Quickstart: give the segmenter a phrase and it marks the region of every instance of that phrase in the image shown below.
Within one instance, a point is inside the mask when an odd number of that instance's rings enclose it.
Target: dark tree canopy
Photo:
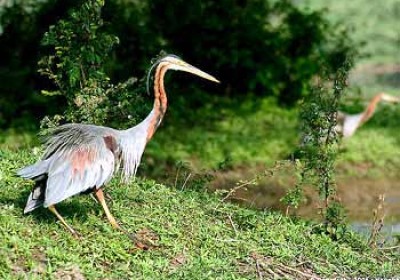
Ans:
[[[102,23],[95,36],[117,36],[120,44],[112,46],[108,51],[108,57],[101,58],[102,79],[109,77],[116,83],[124,81],[133,76],[142,77],[150,64],[150,60],[162,50],[182,56],[186,60],[214,74],[223,82],[219,88],[219,94],[228,95],[232,98],[241,98],[250,94],[254,96],[276,96],[282,104],[291,105],[301,98],[308,89],[309,81],[319,73],[322,66],[336,70],[353,50],[350,40],[345,32],[337,32],[336,27],[329,25],[322,12],[305,12],[287,1],[253,0],[244,1],[230,0],[214,1],[208,0],[202,1],[198,0],[188,1],[179,0],[163,1],[158,0],[144,1],[108,0],[102,10]],[[13,1],[12,5],[0,7],[0,49],[2,56],[0,63],[0,127],[8,127],[25,116],[41,118],[45,115],[63,111],[67,99],[60,97],[54,97],[50,100],[38,93],[44,89],[54,89],[54,82],[37,74],[39,60],[45,55],[50,55],[48,46],[41,46],[44,33],[61,19],[68,21],[71,9],[77,10],[81,5],[96,2],[102,5],[104,1],[67,1],[43,0],[41,1]],[[101,46],[96,44],[81,46],[87,48],[107,48],[107,42]],[[73,45],[75,55],[79,55],[78,45]],[[193,90],[191,96],[195,99],[199,90]],[[202,91],[211,92],[215,88],[203,88]],[[70,79],[78,72],[70,71],[65,72],[71,74]],[[185,82],[190,83],[190,78],[185,78]],[[179,89],[174,89],[175,94],[179,94]],[[61,38],[53,38],[53,42]],[[94,16],[88,13],[87,17]]]

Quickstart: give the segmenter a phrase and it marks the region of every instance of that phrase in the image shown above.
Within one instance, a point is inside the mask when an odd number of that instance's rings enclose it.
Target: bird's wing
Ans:
[[[46,162],[47,184],[45,195],[44,207],[48,207],[76,194],[87,191],[94,188],[99,188],[111,178],[115,168],[116,158],[119,152],[118,137],[117,131],[103,127],[75,124],[69,124],[60,127],[53,131],[47,139],[46,145],[47,147],[43,160],[35,165]]]
[[[345,138],[352,136],[361,124],[361,121],[363,117],[363,113],[359,113],[361,114],[349,115],[345,115],[343,122],[343,128],[342,133]]]

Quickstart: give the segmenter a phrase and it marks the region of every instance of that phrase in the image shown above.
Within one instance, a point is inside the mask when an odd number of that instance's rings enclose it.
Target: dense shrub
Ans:
[[[229,0],[215,1],[209,0],[203,1],[192,1],[189,6],[185,0],[177,0],[167,1],[155,0],[150,2],[151,24],[161,35],[166,41],[165,45],[193,61],[197,61],[215,73],[223,82],[225,92],[234,95],[241,95],[252,92],[258,95],[276,95],[282,103],[291,104],[300,98],[304,92],[311,78],[318,73],[323,65],[327,65],[335,70],[342,64],[350,49],[350,43],[345,33],[337,34],[324,18],[321,12],[303,12],[288,1],[279,1],[273,5],[273,1],[259,0],[251,0],[245,1]]]
[[[39,61],[39,73],[51,80],[55,86],[53,91],[42,90],[42,94],[51,96],[60,95],[66,98],[68,106],[63,115],[57,115],[51,119],[46,118],[44,123],[45,127],[56,125],[61,121],[91,123],[100,125],[105,124],[112,125],[114,120],[119,122],[119,127],[135,122],[136,113],[141,109],[135,109],[131,106],[141,103],[134,99],[140,97],[132,92],[127,89],[135,82],[133,78],[115,85],[110,80],[104,69],[110,52],[119,41],[118,37],[108,34],[103,28],[103,21],[101,15],[101,10],[104,5],[104,0],[88,0],[79,7],[71,11],[66,20],[61,20],[50,27],[43,37],[42,44],[47,50],[45,55]]]
[[[34,109],[42,106],[43,99],[38,98],[38,95],[32,93],[34,84],[32,79],[35,73],[34,66],[37,60],[38,46],[29,44],[38,39],[39,33],[36,18],[40,4],[33,1],[9,1],[0,2],[0,51],[1,55],[0,64],[0,128],[10,124],[17,126],[20,124],[14,122],[17,115],[24,115],[28,117],[32,117],[28,109]]]
[[[39,94],[39,89],[48,84],[48,82],[37,75],[37,63],[40,57],[40,41],[50,24],[54,23],[58,18],[63,17],[68,9],[77,3],[77,1],[69,0],[64,1],[48,0],[8,0],[0,2],[0,51],[1,55],[0,64],[0,128],[5,128],[11,126],[23,129],[30,128],[36,124],[46,114],[52,114],[62,111],[65,105],[62,99],[58,98],[47,98]]]

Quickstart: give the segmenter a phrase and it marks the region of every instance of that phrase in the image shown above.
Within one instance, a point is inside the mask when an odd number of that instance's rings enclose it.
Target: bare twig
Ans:
[[[188,181],[192,174],[193,173],[189,173],[187,177],[186,177],[181,189],[183,190],[185,187]]]
[[[178,167],[176,174],[174,186],[176,188],[177,187],[177,183],[179,175],[180,167]]]
[[[231,225],[236,235],[238,234],[237,229],[230,215],[228,215],[228,218]]]
[[[221,239],[215,238],[216,241],[225,242],[242,242],[242,240],[232,239]]]
[[[285,212],[285,216],[288,217],[289,216],[290,206],[291,205],[287,205],[286,208]]]
[[[233,195],[240,189],[252,184],[255,184],[256,182],[256,181],[254,178],[253,180],[247,181],[240,184],[231,189],[228,193],[222,200],[223,203],[225,201]]]
[[[281,269],[288,271],[294,272],[299,274],[307,279],[322,279],[312,274],[306,273],[294,268],[284,265],[280,263],[276,265],[278,265]]]
[[[371,247],[376,248],[377,239],[384,225],[385,212],[384,205],[385,198],[385,194],[381,194],[380,196],[379,194],[377,209],[376,207],[373,211],[374,219],[373,219],[371,231],[368,243]]]
[[[380,250],[390,250],[399,249],[400,247],[400,245],[396,245],[398,246],[386,247],[377,248]]]
[[[270,268],[266,268],[266,271],[270,274],[274,276],[274,278],[282,278],[280,276],[271,269]]]
[[[258,278],[262,280],[263,278],[263,277],[260,267],[259,261],[260,260],[256,259],[256,267]]]

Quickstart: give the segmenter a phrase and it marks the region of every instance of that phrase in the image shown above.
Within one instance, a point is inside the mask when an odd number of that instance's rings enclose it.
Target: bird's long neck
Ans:
[[[164,85],[164,78],[165,74],[168,69],[168,64],[161,62],[157,67],[155,71],[154,82],[154,103],[153,108],[151,112],[146,119],[147,125],[147,138],[146,136],[147,143],[151,139],[162,120],[164,116],[167,109],[167,98]]]
[[[364,123],[370,119],[373,115],[376,109],[377,104],[379,103],[382,98],[382,94],[378,94],[372,99],[364,111],[363,116],[361,120],[361,123]]]

